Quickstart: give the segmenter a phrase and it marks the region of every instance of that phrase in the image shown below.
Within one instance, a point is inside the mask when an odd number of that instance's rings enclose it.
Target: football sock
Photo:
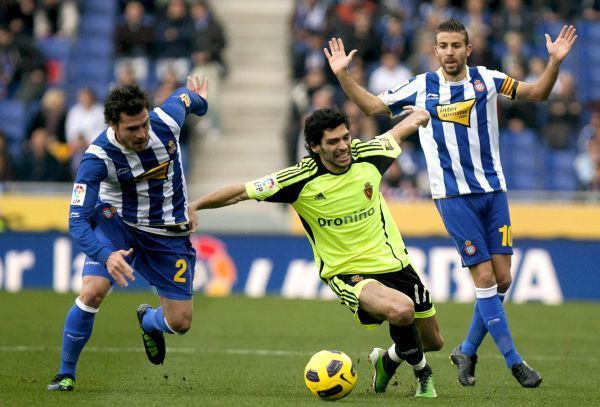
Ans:
[[[400,358],[413,366],[418,365],[422,360],[424,356],[419,336],[414,322],[410,325],[406,326],[398,326],[390,324],[390,333],[395,345],[395,354]]]
[[[474,307],[473,318],[466,338],[460,346],[461,351],[470,356],[475,355],[484,338],[488,331],[479,311],[478,303],[476,300]],[[505,297],[505,293],[498,293],[499,298],[503,302]]]
[[[501,301],[497,293],[497,285],[489,288],[475,288],[479,312],[490,334],[493,338],[498,348],[504,356],[506,364],[510,369],[514,363],[520,363],[524,360],[516,351],[510,332],[505,312]]]
[[[171,334],[175,333],[169,326],[164,316],[162,306],[157,308],[149,308],[145,313],[142,318],[142,326],[145,331],[150,332],[160,331]]]
[[[75,379],[76,371],[76,367],[80,354],[91,335],[95,316],[98,311],[98,309],[87,306],[78,298],[67,314],[64,326],[61,359],[60,374],[71,374]]]

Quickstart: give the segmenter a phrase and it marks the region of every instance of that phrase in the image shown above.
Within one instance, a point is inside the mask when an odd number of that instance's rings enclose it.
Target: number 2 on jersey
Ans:
[[[512,233],[511,226],[509,225],[505,225],[498,229],[498,231],[503,234],[502,235],[502,246],[507,246],[512,247],[513,244],[512,239]]]
[[[175,274],[174,279],[175,282],[184,283],[186,282],[186,278],[182,275],[186,272],[187,268],[187,264],[185,260],[184,259],[180,259],[176,261],[176,265],[177,271]]]

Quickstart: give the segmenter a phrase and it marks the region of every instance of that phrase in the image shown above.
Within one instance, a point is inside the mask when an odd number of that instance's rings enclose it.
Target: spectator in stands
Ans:
[[[30,102],[38,98],[44,88],[46,81],[46,74],[44,64],[44,59],[30,38],[23,36],[16,37],[8,28],[0,26],[0,100],[9,97],[15,97],[25,102]]]
[[[203,126],[203,130],[210,136],[219,136],[221,132],[220,104],[221,100],[221,82],[227,72],[227,68],[222,53],[226,45],[225,31],[206,1],[203,0],[192,4],[190,11],[194,26],[192,61],[194,66],[192,75],[208,78],[211,85],[208,94],[211,101],[211,106],[206,115],[206,119],[197,122]]]
[[[34,15],[36,7],[34,0],[21,0],[17,2],[6,2],[8,3],[5,11],[4,22],[15,36],[24,36],[32,39],[34,30]]]
[[[554,149],[566,149],[575,146],[576,131],[583,108],[576,95],[575,80],[572,74],[567,71],[563,71],[559,76],[558,82],[560,83],[558,94],[551,94],[548,103],[548,116],[546,125],[541,133],[549,146]]]
[[[73,106],[69,110],[66,117],[66,141],[69,146],[71,154],[71,170],[73,175],[76,174],[80,162],[86,149],[97,136],[107,127],[104,120],[103,106],[97,102],[93,90],[89,88],[83,88],[79,90],[77,97],[78,102]]]
[[[398,57],[394,54],[390,52],[386,52],[381,57],[380,62],[380,66],[373,71],[369,80],[368,88],[373,94],[377,95],[382,92],[388,90],[391,84],[399,84],[404,82],[411,78],[413,74],[409,69],[398,61]]]
[[[72,0],[41,0],[34,17],[34,29],[36,38],[44,38],[50,36],[58,36],[68,38],[75,38],[79,20],[79,13],[76,1]]]
[[[326,62],[322,52],[325,42],[323,35],[317,31],[307,31],[303,42],[296,43],[293,50],[292,60],[293,74],[293,78],[300,81],[302,77],[311,70],[316,69],[324,69],[326,66]]]
[[[29,138],[35,129],[42,128],[46,129],[53,140],[63,143],[66,143],[66,96],[63,90],[58,88],[49,88],[44,94],[41,101],[41,108],[33,118],[28,127],[27,136]]]
[[[297,34],[301,35],[305,31],[310,31],[325,32],[327,27],[327,21],[330,1],[326,0],[296,0],[296,2],[291,19],[292,30]]]
[[[10,181],[14,180],[16,167],[14,160],[9,150],[8,141],[8,137],[4,132],[0,130],[0,182]]]
[[[527,4],[520,0],[502,0],[498,9],[492,18],[493,30],[492,36],[500,43],[507,32],[512,31],[522,33],[526,41],[531,41],[532,39],[534,20]]]
[[[18,176],[18,181],[48,181],[59,182],[70,181],[71,179],[68,169],[63,165],[50,153],[52,138],[47,129],[43,128],[36,128],[33,132],[27,144],[23,155],[20,161]]]
[[[174,72],[179,82],[183,82],[190,71],[191,63],[190,58],[192,47],[192,40],[194,33],[194,26],[188,12],[187,6],[184,0],[169,0],[165,14],[159,13],[157,19],[154,42],[156,58],[156,75],[159,80],[162,80],[169,70]]]
[[[352,25],[342,25],[339,30],[341,36],[348,39],[349,47],[366,50],[362,55],[362,59],[368,64],[378,62],[381,54],[381,41],[377,36],[373,24],[373,12],[366,8],[360,8],[355,11]]]
[[[363,114],[359,107],[348,98],[343,105],[343,109],[349,119],[350,125],[349,131],[352,138],[355,139],[359,139],[366,142],[372,139],[380,133],[376,122],[374,118]]]
[[[152,44],[154,37],[154,30],[150,16],[145,15],[145,10],[143,4],[138,1],[132,1],[126,4],[122,20],[117,27],[115,33],[116,73],[120,72],[124,65],[131,67],[134,71],[135,77],[137,82],[144,83],[148,77],[149,61],[152,50]]]

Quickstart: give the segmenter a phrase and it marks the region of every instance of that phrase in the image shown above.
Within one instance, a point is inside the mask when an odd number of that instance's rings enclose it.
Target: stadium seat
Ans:
[[[88,1],[84,2],[81,6],[82,12],[86,14],[103,15],[115,15],[117,11],[117,1],[113,0],[102,0],[100,1]]]
[[[79,32],[80,38],[89,37],[95,37],[112,38],[115,22],[114,24],[115,19],[113,15],[84,15],[80,21],[79,26]]]
[[[113,52],[113,43],[112,38],[96,37],[85,37],[80,39],[77,46],[77,52],[79,57],[87,57],[91,56],[106,59],[111,57]]]
[[[46,59],[50,59],[60,61],[66,63],[70,57],[73,45],[71,40],[67,38],[53,37],[49,37],[37,41],[37,46],[42,53]]]
[[[0,102],[0,127],[8,136],[11,139],[20,141],[24,138],[26,118],[26,107],[23,102],[16,100],[6,100]]]

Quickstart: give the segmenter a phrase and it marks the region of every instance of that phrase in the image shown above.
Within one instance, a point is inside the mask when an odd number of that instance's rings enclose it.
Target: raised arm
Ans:
[[[407,112],[407,116],[389,131],[399,144],[405,139],[416,132],[417,132],[420,126],[426,127],[430,119],[430,115],[428,111],[422,108],[411,106],[405,106],[403,111]]]
[[[576,31],[572,24],[568,27],[565,25],[554,42],[548,34],[545,34],[546,41],[546,45],[549,55],[549,59],[546,67],[539,79],[534,83],[520,82],[516,94],[518,100],[541,101],[547,100],[558,77],[560,65],[570,51],[577,38]]]
[[[329,49],[324,48],[324,52],[328,60],[330,67],[340,83],[345,93],[351,100],[355,102],[366,115],[387,114],[388,110],[383,101],[359,85],[351,76],[347,70],[353,58],[356,54],[358,50],[352,50],[347,56],[346,54],[343,42],[341,38],[332,38],[329,42]]]
[[[202,197],[189,203],[188,208],[188,214],[190,219],[191,231],[195,231],[198,223],[196,211],[203,209],[217,208],[232,205],[245,200],[249,199],[246,189],[244,184],[240,184],[223,188]]]

